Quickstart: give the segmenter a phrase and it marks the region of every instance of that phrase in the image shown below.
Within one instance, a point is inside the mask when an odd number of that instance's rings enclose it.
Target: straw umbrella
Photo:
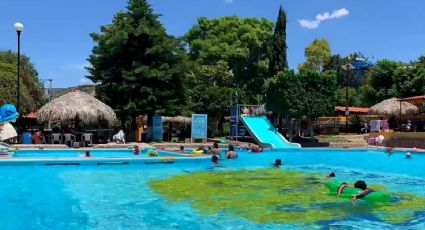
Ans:
[[[9,123],[4,123],[6,124],[0,124],[0,141],[3,141],[8,139],[13,138],[18,136],[16,131],[14,127]]]
[[[115,125],[117,121],[116,115],[112,108],[102,102],[89,94],[78,90],[77,90],[61,96],[53,100],[45,105],[38,111],[37,116],[38,121],[59,121],[64,123],[78,119],[80,123],[87,124],[93,124],[98,123],[99,119],[103,119],[111,126]]]
[[[408,102],[404,101],[400,101],[399,99],[395,98],[392,98],[385,100],[369,108],[369,113],[372,114],[380,115],[385,116],[400,116],[411,115],[415,114],[418,112],[418,108],[414,105]]]
[[[191,117],[177,116],[173,117],[163,117],[163,122],[168,123],[181,124],[186,125],[190,125],[192,121]]]

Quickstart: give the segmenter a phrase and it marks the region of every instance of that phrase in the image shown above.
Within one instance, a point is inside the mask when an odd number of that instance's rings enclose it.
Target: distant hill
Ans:
[[[59,97],[67,93],[71,92],[75,90],[79,90],[87,93],[91,95],[95,96],[95,85],[80,85],[80,86],[65,88],[52,88],[52,99],[58,98]]]

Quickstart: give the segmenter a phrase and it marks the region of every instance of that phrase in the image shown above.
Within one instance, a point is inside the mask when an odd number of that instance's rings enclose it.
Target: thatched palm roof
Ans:
[[[45,105],[38,111],[37,115],[37,119],[41,121],[59,121],[64,122],[71,121],[77,118],[84,124],[92,124],[97,123],[99,119],[103,119],[107,121],[109,125],[113,125],[117,122],[117,118],[115,113],[112,108],[102,102],[89,94],[78,90],[68,93],[57,98]]]
[[[175,117],[163,117],[163,122],[168,123],[175,123],[179,124],[190,125],[192,121],[191,117],[177,116]]]
[[[386,100],[385,100],[369,108],[369,113],[372,114],[387,116],[395,115],[395,116],[400,114],[400,101],[396,98],[391,98]],[[417,113],[418,109],[416,106],[410,103],[405,101],[401,101],[401,114],[404,115],[408,115]]]

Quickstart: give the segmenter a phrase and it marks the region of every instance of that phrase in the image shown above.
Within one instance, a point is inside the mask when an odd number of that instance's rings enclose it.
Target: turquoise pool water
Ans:
[[[13,155],[14,158],[41,158],[74,157],[78,157],[85,154],[86,150],[68,149],[62,149],[58,150],[52,149],[28,149],[24,150],[20,150],[16,151]],[[142,150],[139,155],[134,155],[131,149],[90,149],[91,157],[133,157],[138,158],[143,157],[147,157],[147,150]],[[164,151],[159,151],[160,156],[165,157],[169,156],[176,157],[181,157],[182,154]]]
[[[201,214],[186,202],[173,203],[153,191],[148,184],[151,180],[165,178],[175,175],[207,170],[210,164],[207,159],[194,159],[193,161],[182,163],[153,165],[79,166],[8,166],[0,167],[0,229],[208,229],[368,229],[425,229],[425,203],[423,211],[416,213],[414,219],[406,223],[396,225],[387,223],[365,216],[354,216],[343,220],[329,221],[311,224],[281,224],[273,223],[261,224],[233,215],[222,213],[211,215]],[[362,179],[369,183],[386,184],[390,190],[408,192],[425,196],[425,155],[413,154],[412,159],[405,159],[404,152],[397,152],[389,156],[385,152],[378,150],[331,150],[325,149],[303,150],[273,150],[258,154],[253,154],[240,151],[238,160],[223,160],[219,163],[227,166],[224,170],[250,169],[265,168],[277,158],[281,158],[285,165],[281,170],[323,173],[334,171],[340,179],[350,181]]]

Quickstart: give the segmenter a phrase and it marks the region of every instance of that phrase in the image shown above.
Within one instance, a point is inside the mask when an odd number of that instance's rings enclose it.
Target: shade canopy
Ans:
[[[112,108],[102,102],[89,94],[78,90],[77,90],[61,96],[53,100],[42,107],[37,113],[37,119],[41,121],[59,121],[64,123],[78,119],[80,123],[87,124],[93,124],[97,123],[101,120],[105,121],[111,126],[116,124],[117,118],[115,113]]]
[[[163,122],[168,123],[173,123],[177,124],[190,125],[192,121],[191,117],[177,116],[173,117],[163,117]]]
[[[386,116],[395,116],[400,115],[400,102],[401,104],[401,115],[409,115],[414,114],[418,112],[418,108],[414,105],[408,102],[404,101],[400,101],[399,99],[395,98],[391,98],[386,100],[385,100],[369,108],[369,113],[372,114]]]
[[[5,123],[5,124],[0,125],[0,141],[3,141],[8,139],[13,138],[18,136],[16,131],[13,126],[9,123]]]

